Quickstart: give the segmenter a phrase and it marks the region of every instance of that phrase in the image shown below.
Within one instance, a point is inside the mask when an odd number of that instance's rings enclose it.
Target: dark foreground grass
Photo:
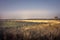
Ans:
[[[22,22],[8,21],[9,22],[5,21],[7,22],[4,21],[0,26],[0,40],[60,40],[60,23],[56,24],[58,23],[38,23],[34,22],[36,23],[30,22]],[[3,25],[2,26],[2,24],[3,24]]]

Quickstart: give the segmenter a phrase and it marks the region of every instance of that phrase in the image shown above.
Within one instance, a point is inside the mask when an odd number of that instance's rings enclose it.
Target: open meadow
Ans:
[[[0,40],[60,40],[60,20],[0,20]]]

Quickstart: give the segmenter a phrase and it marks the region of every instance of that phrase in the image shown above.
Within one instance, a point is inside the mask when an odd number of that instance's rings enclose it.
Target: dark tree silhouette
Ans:
[[[58,18],[58,16],[53,17],[57,20]]]

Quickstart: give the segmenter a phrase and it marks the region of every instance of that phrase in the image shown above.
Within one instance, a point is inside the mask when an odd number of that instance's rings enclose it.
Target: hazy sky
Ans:
[[[60,17],[60,0],[0,0],[0,18],[7,19],[22,19],[35,18],[54,18],[52,17],[56,16]]]

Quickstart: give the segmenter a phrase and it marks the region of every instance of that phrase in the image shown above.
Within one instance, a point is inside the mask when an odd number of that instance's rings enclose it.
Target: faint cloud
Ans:
[[[17,10],[15,11],[5,11],[2,17],[4,18],[8,18],[12,19],[10,18],[22,19],[34,18],[35,16],[36,18],[39,17],[44,16],[46,13],[46,15],[50,12],[47,10]]]

